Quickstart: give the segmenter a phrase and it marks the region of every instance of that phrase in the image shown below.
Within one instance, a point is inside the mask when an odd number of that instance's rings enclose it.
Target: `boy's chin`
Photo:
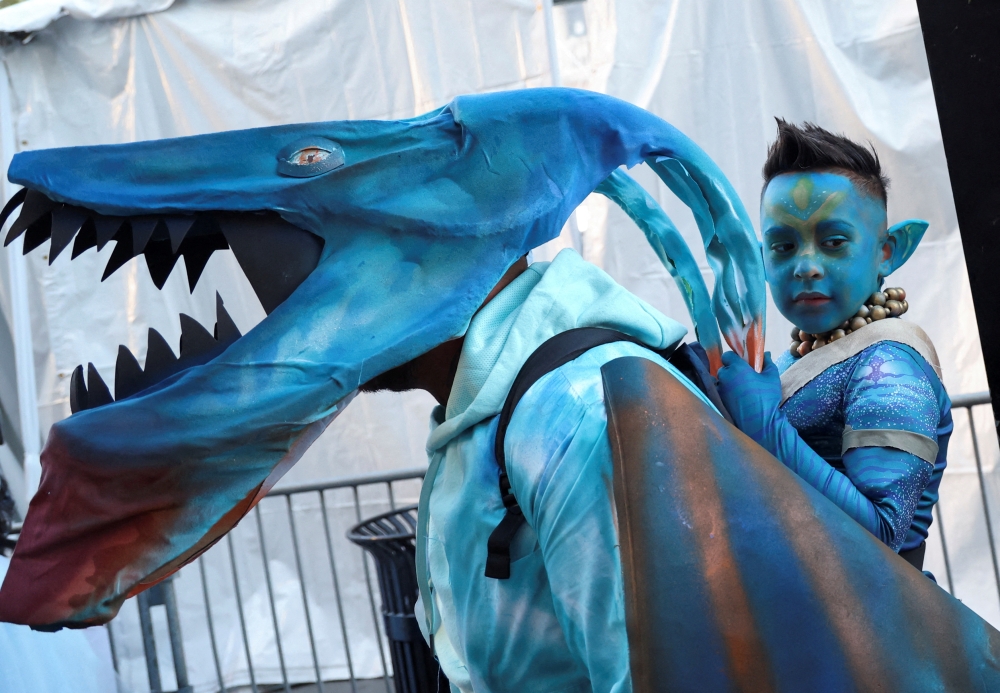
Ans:
[[[816,314],[820,311],[796,310],[785,314],[785,317],[789,319],[799,329],[811,334],[820,334],[831,331],[839,327],[845,320],[828,312],[821,315]]]

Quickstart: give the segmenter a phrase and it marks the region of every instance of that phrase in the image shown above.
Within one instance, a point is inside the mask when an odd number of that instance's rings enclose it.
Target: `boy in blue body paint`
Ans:
[[[933,346],[923,331],[911,323],[891,318],[872,321],[886,312],[867,307],[885,299],[879,291],[886,276],[902,265],[914,250],[928,224],[910,220],[887,228],[885,177],[874,152],[808,123],[802,128],[778,120],[778,140],[771,146],[763,171],[765,185],[761,202],[761,229],[767,281],[778,309],[799,329],[798,340],[759,374],[729,352],[719,373],[721,396],[741,429],[919,570],[946,457],[952,425],[950,400],[943,387]]]

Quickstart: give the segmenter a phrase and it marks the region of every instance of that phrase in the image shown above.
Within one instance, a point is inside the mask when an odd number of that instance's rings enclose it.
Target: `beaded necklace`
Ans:
[[[810,334],[794,326],[792,333],[792,341],[789,350],[792,355],[798,358],[841,338],[875,321],[891,317],[898,317],[908,311],[908,304],[905,298],[907,293],[901,288],[889,288],[875,293],[859,308],[856,314],[832,330],[817,334]]]

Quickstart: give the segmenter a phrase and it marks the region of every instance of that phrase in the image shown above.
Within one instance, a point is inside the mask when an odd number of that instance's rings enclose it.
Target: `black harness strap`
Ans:
[[[705,349],[698,341],[680,345],[667,360],[689,380],[698,387],[717,409],[726,421],[734,425],[736,425],[718,393],[716,378],[711,375],[709,360]]]
[[[500,413],[495,442],[495,456],[500,468],[499,483],[502,500],[506,511],[505,516],[491,534],[487,543],[488,552],[485,574],[488,578],[505,579],[510,578],[510,546],[517,532],[525,521],[524,515],[511,491],[507,470],[504,449],[505,434],[514,410],[521,399],[531,386],[544,375],[577,358],[591,349],[609,343],[625,341],[648,347],[635,338],[618,331],[604,328],[576,328],[557,334],[546,341],[532,353],[517,374]],[[673,347],[657,353],[665,357],[673,351]]]
[[[577,358],[591,349],[609,343],[625,341],[640,345],[666,359],[701,390],[718,409],[724,418],[732,424],[732,420],[717,391],[715,378],[710,374],[708,357],[702,346],[696,342],[669,347],[664,350],[653,349],[630,335],[611,329],[594,327],[572,329],[553,336],[532,353],[517,374],[500,413],[495,440],[495,456],[499,466],[499,486],[506,513],[487,541],[488,551],[485,574],[487,578],[506,579],[510,577],[510,547],[515,536],[526,520],[511,490],[504,450],[505,435],[516,406],[532,385],[544,375]]]
[[[915,567],[918,570],[922,571],[923,562],[926,550],[926,542],[922,542],[916,547],[906,551],[900,551],[898,555]]]

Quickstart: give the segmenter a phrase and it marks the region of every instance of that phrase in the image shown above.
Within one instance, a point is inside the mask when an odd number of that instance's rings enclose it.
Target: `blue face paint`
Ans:
[[[869,296],[879,288],[880,277],[888,273],[884,253],[887,226],[885,205],[880,201],[859,191],[847,176],[828,172],[777,175],[767,186],[761,203],[761,223],[765,269],[772,296],[780,312],[799,328],[811,333],[819,333],[834,329],[854,314]]]

